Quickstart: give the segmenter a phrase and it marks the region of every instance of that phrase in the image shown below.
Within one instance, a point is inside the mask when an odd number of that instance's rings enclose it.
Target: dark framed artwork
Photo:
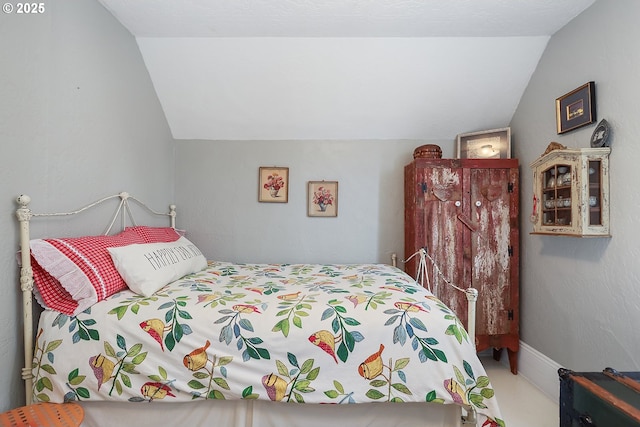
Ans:
[[[556,99],[557,134],[562,134],[592,123],[596,121],[595,83],[591,81]]]
[[[338,181],[308,181],[308,216],[313,217],[337,217],[338,201]]]
[[[259,167],[259,202],[280,203],[288,203],[289,172],[289,167]]]
[[[456,157],[462,159],[506,159],[511,157],[511,138],[510,127],[462,134],[457,135]]]

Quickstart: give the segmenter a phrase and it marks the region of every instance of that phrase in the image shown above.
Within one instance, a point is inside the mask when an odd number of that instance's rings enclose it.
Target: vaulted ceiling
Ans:
[[[135,37],[175,139],[243,140],[248,139],[453,139],[457,133],[507,126],[550,37],[596,0],[134,0],[99,0]]]

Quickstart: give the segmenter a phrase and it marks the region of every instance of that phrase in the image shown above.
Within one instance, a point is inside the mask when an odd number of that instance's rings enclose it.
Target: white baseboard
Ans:
[[[525,343],[520,340],[520,348],[518,354],[518,373],[536,387],[541,390],[544,394],[555,402],[559,402],[559,379],[557,371],[562,366]],[[501,363],[508,365],[507,351],[504,351],[501,359]]]

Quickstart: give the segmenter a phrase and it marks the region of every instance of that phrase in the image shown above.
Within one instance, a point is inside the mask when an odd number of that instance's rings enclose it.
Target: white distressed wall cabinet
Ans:
[[[418,158],[405,167],[405,252],[407,256],[424,246],[446,278],[434,273],[432,265],[426,265],[434,294],[455,312],[463,324],[467,324],[467,303],[465,295],[443,282],[447,280],[463,288],[473,287],[479,291],[476,321],[476,346],[478,351],[494,348],[494,357],[499,358],[502,350],[507,347],[511,371],[517,374],[517,354],[519,347],[519,170],[517,159],[440,159]],[[415,277],[417,267],[415,258],[405,264],[405,271]]]
[[[609,161],[610,147],[602,148],[576,148],[552,150],[531,163],[533,174],[534,207],[530,218],[533,225],[533,234],[581,237],[610,237],[609,206]]]

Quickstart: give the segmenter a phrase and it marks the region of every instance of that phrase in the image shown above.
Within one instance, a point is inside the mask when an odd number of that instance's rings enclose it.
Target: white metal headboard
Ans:
[[[25,382],[26,405],[32,404],[33,377],[31,371],[33,360],[33,308],[32,304],[33,298],[33,271],[31,266],[30,249],[30,220],[34,217],[46,217],[73,216],[109,200],[119,198],[120,202],[111,220],[103,233],[106,235],[110,233],[116,220],[120,216],[122,229],[127,227],[127,218],[132,226],[137,225],[133,217],[130,206],[131,199],[152,214],[159,216],[168,216],[170,220],[170,226],[175,229],[176,208],[173,204],[169,206],[169,212],[165,213],[155,211],[139,200],[125,192],[103,198],[74,211],[61,213],[33,213],[29,207],[31,199],[28,195],[19,195],[16,200],[19,206],[16,213],[20,226],[20,258],[21,262],[20,277],[20,285],[23,295],[24,358],[25,366],[22,370],[22,377]]]

